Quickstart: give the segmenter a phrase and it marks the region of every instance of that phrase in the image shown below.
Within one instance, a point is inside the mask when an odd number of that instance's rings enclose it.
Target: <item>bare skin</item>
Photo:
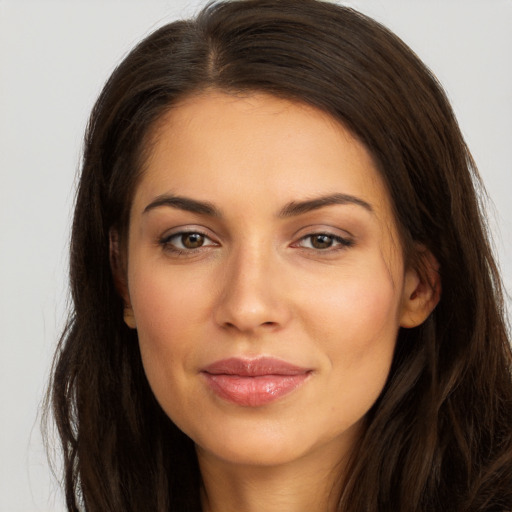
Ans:
[[[285,464],[277,467],[257,466],[236,467],[221,460],[211,458],[208,453],[204,453],[198,449],[204,486],[202,496],[204,512],[235,512],[241,510],[248,512],[266,511],[273,512],[283,511],[306,512],[313,510],[334,511],[340,494],[340,476],[343,472],[344,464],[343,458],[345,454],[338,454],[332,451],[318,452],[318,460],[312,460],[308,457],[290,464]]]
[[[205,512],[335,511],[346,462],[361,432],[365,416],[381,392],[389,372],[399,327],[412,327],[424,321],[438,300],[436,293],[413,269],[405,268],[389,195],[368,151],[347,130],[324,113],[307,106],[259,93],[237,96],[211,91],[187,99],[172,109],[155,127],[154,144],[132,204],[126,270],[117,269],[118,283],[127,304],[126,323],[137,330],[144,367],[155,396],[168,416],[195,442],[204,485],[202,497]],[[275,376],[253,396],[245,377],[240,388],[219,391],[208,368],[223,360],[256,361],[265,358],[300,369],[299,383],[280,393],[282,376]]]

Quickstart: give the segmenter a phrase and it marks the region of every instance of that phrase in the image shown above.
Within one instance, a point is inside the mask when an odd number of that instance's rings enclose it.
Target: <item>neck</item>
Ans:
[[[316,461],[300,460],[276,466],[256,466],[236,464],[222,460],[197,448],[203,482],[202,497],[203,512],[277,512],[308,512],[312,510],[324,512],[336,512],[343,484],[343,477],[346,464],[341,457],[333,457],[332,453],[320,458]]]

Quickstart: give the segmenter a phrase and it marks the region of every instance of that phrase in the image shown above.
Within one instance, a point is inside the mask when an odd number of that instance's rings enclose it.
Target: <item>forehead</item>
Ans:
[[[265,198],[265,203],[276,207],[290,201],[316,196],[338,193],[351,194],[373,204],[377,212],[390,214],[389,196],[370,153],[346,128],[327,114],[308,105],[282,99],[263,93],[232,95],[214,90],[187,98],[176,105],[157,122],[152,133],[152,141],[142,177],[135,196],[134,208],[141,208],[155,197],[167,193],[191,196],[196,199],[249,208],[252,199]]]

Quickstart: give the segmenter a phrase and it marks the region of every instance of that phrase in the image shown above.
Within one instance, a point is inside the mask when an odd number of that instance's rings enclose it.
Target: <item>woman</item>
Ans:
[[[500,284],[474,187],[479,178],[449,105],[434,77],[404,44],[382,26],[350,9],[312,0],[247,0],[211,4],[194,20],[167,24],[138,45],[112,74],[94,108],[88,129],[71,243],[71,278],[74,312],[59,347],[51,393],[65,455],[68,510],[198,510],[483,511],[512,510],[512,402],[511,353],[505,325]]]

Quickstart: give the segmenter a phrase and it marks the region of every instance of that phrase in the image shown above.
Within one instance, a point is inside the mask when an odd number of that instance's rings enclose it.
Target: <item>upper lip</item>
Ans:
[[[253,359],[248,359],[233,357],[214,362],[203,368],[202,372],[214,375],[234,375],[246,377],[253,377],[267,375],[282,375],[286,376],[303,374],[311,371],[306,368],[297,366],[277,358],[269,357],[261,357]]]

